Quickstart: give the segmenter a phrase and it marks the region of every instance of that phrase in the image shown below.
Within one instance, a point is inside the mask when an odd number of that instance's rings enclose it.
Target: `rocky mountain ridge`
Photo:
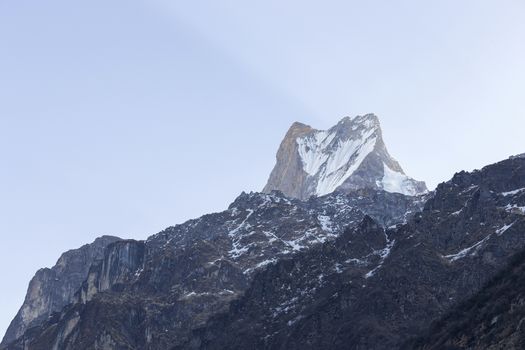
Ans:
[[[455,315],[454,310],[492,289],[491,284],[502,272],[517,266],[512,257],[525,250],[525,157],[517,156],[472,172],[460,172],[429,194],[423,184],[407,177],[397,162],[386,152],[377,116],[368,115],[354,118],[346,118],[328,131],[319,131],[298,122],[292,126],[277,155],[277,164],[263,193],[242,193],[226,210],[173,226],[142,241],[103,237],[92,244],[64,254],[55,267],[39,272],[31,282],[25,302],[0,347],[4,350],[143,349],[147,350],[168,349],[407,349],[440,346],[476,348],[492,342],[476,343],[472,340],[487,329],[487,320],[459,329],[450,330],[435,321]],[[489,308],[484,314],[511,322],[497,334],[505,334],[519,317],[507,318]],[[498,287],[506,295],[515,309],[520,305],[521,296]],[[518,331],[510,344],[522,344]],[[436,337],[426,337],[435,328]]]
[[[71,303],[48,321],[27,331],[7,348],[23,348],[29,343],[33,349],[47,348],[52,344],[58,349],[81,348],[163,348],[182,343],[191,330],[203,324],[212,315],[225,310],[231,301],[243,294],[257,272],[286,257],[335,239],[346,227],[356,225],[368,214],[387,227],[405,221],[422,207],[424,198],[367,189],[348,193],[336,192],[324,197],[313,197],[307,201],[289,199],[279,192],[241,194],[226,211],[209,215],[169,228],[145,241],[120,240],[109,244],[105,250],[103,258],[94,262]],[[137,323],[124,324],[126,334],[136,333],[139,326],[141,335],[123,341],[122,330],[113,328],[114,320],[120,318],[141,320]],[[96,322],[83,323],[92,312],[96,312]],[[166,328],[174,331],[164,335]]]
[[[385,230],[368,218],[357,228],[348,230],[336,240],[335,244],[329,243],[300,254],[290,260],[283,260],[261,272],[241,299],[231,304],[228,312],[215,316],[203,327],[193,332],[193,337],[179,349],[399,349],[410,338],[426,332],[431,323],[463,301],[474,295],[502,269],[508,265],[514,255],[525,250],[525,159],[515,158],[492,165],[471,173],[460,172],[451,181],[439,185],[435,193],[427,202],[422,212],[417,214],[406,224]],[[371,265],[370,258],[379,262]]]

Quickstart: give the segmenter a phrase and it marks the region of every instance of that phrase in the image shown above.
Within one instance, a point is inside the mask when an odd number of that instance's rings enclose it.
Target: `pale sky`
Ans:
[[[480,1],[297,1],[246,1],[92,0],[83,2],[60,0],[39,1],[0,0],[0,238],[0,273],[3,281],[0,290],[0,332],[2,336],[23,300],[29,280],[38,268],[53,265],[62,252],[89,242],[103,234],[142,239],[166,227],[209,212],[222,210],[242,191],[261,190],[273,166],[277,148],[290,123],[297,120],[321,129],[330,127],[343,117],[372,112],[380,117],[388,150],[412,177],[426,181],[431,189],[458,171],[475,169],[525,150],[525,4],[522,0]]]

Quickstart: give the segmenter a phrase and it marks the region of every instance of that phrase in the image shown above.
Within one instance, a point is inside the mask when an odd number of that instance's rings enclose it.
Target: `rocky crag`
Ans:
[[[68,251],[61,256],[54,267],[40,269],[30,282],[24,303],[10,325],[3,339],[2,344],[6,344],[22,336],[27,329],[46,321],[51,314],[59,311],[65,306],[73,301],[73,297],[86,279],[90,266],[96,261],[102,258],[104,250],[109,244],[119,240],[119,238],[110,236],[102,236],[90,244],[85,245],[78,249]]]

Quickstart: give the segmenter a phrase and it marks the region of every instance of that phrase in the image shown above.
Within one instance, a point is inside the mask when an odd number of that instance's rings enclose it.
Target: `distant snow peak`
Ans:
[[[307,125],[296,122],[290,128],[281,144],[277,156],[277,162],[263,191],[269,193],[273,190],[278,190],[290,197],[302,199],[307,199],[311,196],[322,196],[333,192],[337,189],[346,190],[356,190],[366,188],[380,189],[385,191],[402,193],[408,195],[415,195],[427,191],[424,183],[416,181],[405,175],[397,162],[389,155],[383,140],[379,120],[373,113],[352,118],[345,117],[328,130],[317,130]]]

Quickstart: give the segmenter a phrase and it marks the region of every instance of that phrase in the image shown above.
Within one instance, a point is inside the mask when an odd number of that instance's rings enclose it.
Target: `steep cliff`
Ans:
[[[74,295],[86,279],[91,265],[103,257],[104,249],[110,244],[120,239],[116,237],[104,236],[96,239],[93,243],[85,245],[78,249],[68,251],[61,256],[54,267],[50,268],[44,268],[38,271],[30,282],[24,303],[10,325],[3,339],[2,344],[6,344],[14,340],[24,334],[27,329],[39,324],[48,319],[51,314],[59,311],[65,306],[74,300]]]

